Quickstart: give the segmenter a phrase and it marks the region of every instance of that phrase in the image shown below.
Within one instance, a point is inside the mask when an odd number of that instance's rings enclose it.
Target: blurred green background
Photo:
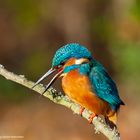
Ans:
[[[92,52],[95,58],[102,62],[117,83],[120,94],[127,106],[122,107],[119,115],[118,126],[123,140],[133,140],[138,139],[140,128],[140,85],[139,87],[140,79],[140,26],[140,0],[110,0],[106,1],[102,0],[52,0],[0,0],[0,64],[4,65],[7,69],[16,73],[25,75],[29,79],[35,81],[51,66],[51,62],[53,55],[57,49],[65,44],[72,42],[76,42],[87,46]],[[69,109],[55,104],[45,98],[39,98],[38,94],[15,83],[6,80],[0,76],[0,103],[1,107],[0,112],[0,136],[15,135],[23,135],[25,140],[91,140],[96,139],[105,140],[106,138],[102,135],[94,134],[94,130],[92,125],[88,125],[88,122],[80,117],[74,115]],[[59,90],[60,88],[60,83],[59,83],[54,86]]]

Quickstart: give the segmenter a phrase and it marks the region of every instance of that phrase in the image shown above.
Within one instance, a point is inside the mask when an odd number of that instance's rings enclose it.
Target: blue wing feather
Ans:
[[[100,63],[95,60],[93,62],[92,60],[92,65],[91,70],[89,74],[89,76],[92,86],[95,91],[96,95],[107,102],[111,105],[112,109],[116,110],[120,107],[121,103],[122,105],[124,104],[120,98],[118,92],[115,82],[114,82],[105,69]]]

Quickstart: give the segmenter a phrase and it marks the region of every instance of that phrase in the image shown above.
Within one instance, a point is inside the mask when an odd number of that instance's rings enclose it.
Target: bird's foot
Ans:
[[[94,113],[90,115],[88,120],[89,124],[91,124],[93,120],[93,118],[97,115]]]
[[[84,107],[80,106],[80,111],[79,113],[82,117],[82,114],[85,109]]]

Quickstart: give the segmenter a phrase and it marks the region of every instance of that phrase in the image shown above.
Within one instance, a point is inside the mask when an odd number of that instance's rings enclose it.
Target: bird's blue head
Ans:
[[[47,72],[37,81],[33,87],[34,87],[38,84],[48,76],[56,71],[57,71],[57,74],[55,75],[47,86],[45,91],[49,88],[58,77],[64,72],[64,68],[63,67],[66,62],[71,58],[74,58],[79,59],[84,58],[88,60],[92,59],[92,55],[91,54],[88,50],[88,49],[81,45],[76,43],[70,43],[72,44],[68,44],[64,46],[57,50],[53,58],[52,64],[52,68]],[[76,68],[75,66],[76,66],[75,64],[74,66],[74,67],[71,68]]]
[[[69,44],[68,44],[64,46],[57,50],[53,58],[52,65],[52,67],[58,66],[64,63],[69,59],[73,57],[78,59],[83,58],[91,59],[92,57],[92,56],[88,49],[81,45],[76,43],[71,43]]]

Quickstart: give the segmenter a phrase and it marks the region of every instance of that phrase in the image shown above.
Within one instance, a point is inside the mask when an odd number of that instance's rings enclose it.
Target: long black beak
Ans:
[[[42,82],[40,81],[42,81],[51,74],[57,70],[52,68],[44,74],[34,85],[32,88],[33,88],[40,83]]]
[[[57,74],[53,77],[51,81],[46,85],[45,90],[42,94],[43,95],[48,89],[56,80],[62,73],[63,71],[63,69],[58,69],[58,70]],[[35,84],[32,88],[33,88],[40,83],[42,82],[40,81],[42,81],[47,77],[56,71],[57,69],[53,68],[52,68],[42,76]]]
[[[64,69],[59,70],[57,74],[52,78],[50,82],[46,85],[45,90],[42,94],[43,95],[50,87],[57,79],[61,74],[62,74],[63,70]]]

